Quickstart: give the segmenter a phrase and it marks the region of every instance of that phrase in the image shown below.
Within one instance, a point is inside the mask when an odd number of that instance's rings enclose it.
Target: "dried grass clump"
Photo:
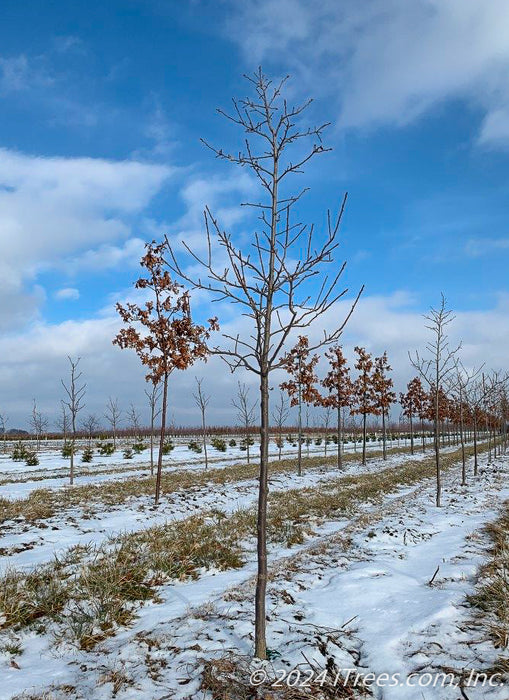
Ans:
[[[253,670],[251,658],[231,653],[230,655],[205,661],[202,674],[201,689],[209,692],[214,700],[336,700],[366,697],[370,694],[366,689],[356,688],[341,682],[334,684],[332,680],[337,672],[335,668],[330,668],[328,676],[331,680],[326,682],[292,687],[278,682],[279,677],[270,665],[264,667],[267,677],[266,681],[260,685],[255,686],[250,681],[250,676]],[[303,679],[307,676],[303,673]]]

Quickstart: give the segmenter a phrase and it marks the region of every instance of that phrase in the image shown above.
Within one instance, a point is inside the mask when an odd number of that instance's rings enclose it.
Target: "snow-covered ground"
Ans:
[[[11,499],[27,497],[33,490],[43,488],[56,489],[66,487],[69,482],[69,460],[62,457],[61,452],[57,449],[43,449],[38,453],[40,465],[34,466],[27,466],[23,463],[13,461],[10,456],[13,447],[8,445],[6,453],[0,455],[0,497]],[[101,456],[96,452],[92,463],[83,464],[79,454],[75,458],[76,484],[95,484],[132,478],[138,476],[148,476],[150,472],[150,455],[149,448],[127,460],[123,458],[122,449],[118,449],[112,456]],[[175,448],[170,455],[164,457],[164,471],[169,472],[182,469],[191,469],[202,470],[204,466],[204,456],[189,450],[186,442],[175,443]],[[237,442],[237,447],[227,447],[227,453],[222,453],[209,446],[209,463],[212,468],[221,468],[246,459],[246,452],[240,449]],[[323,442],[318,446],[314,444],[302,447],[302,455],[319,456],[324,454]],[[281,453],[286,457],[295,457],[298,450],[286,440]],[[354,452],[355,446],[359,453],[362,447],[358,444],[348,443],[344,447],[345,453]],[[271,440],[269,452],[272,459],[278,456],[278,447]],[[404,447],[405,440],[388,442],[388,449]],[[380,450],[382,445],[370,441],[367,445],[368,451]],[[327,448],[327,456],[335,455],[336,446],[331,442]],[[258,453],[258,444],[251,446],[251,455],[254,459]],[[156,459],[157,450],[153,450]]]
[[[160,505],[155,510],[152,496],[142,496],[130,499],[119,505],[106,507],[100,503],[94,506],[94,514],[90,515],[90,505],[86,504],[86,514],[81,507],[71,508],[33,524],[27,524],[23,518],[4,522],[0,527],[0,572],[14,565],[18,568],[28,567],[48,561],[73,546],[91,543],[99,544],[109,537],[128,531],[135,531],[173,520],[180,520],[197,512],[215,508],[228,514],[254,504],[257,497],[257,479],[250,479],[224,485],[208,484],[163,495]],[[339,475],[337,471],[321,468],[306,469],[302,477],[298,477],[295,473],[275,474],[270,479],[271,492],[285,491],[291,488],[304,488],[317,485]],[[344,474],[357,474],[368,471],[376,472],[385,467],[394,466],[412,459],[419,462],[423,456],[420,452],[412,456],[405,454],[391,454],[386,461],[374,457],[364,466],[358,462],[345,462]]]
[[[458,700],[459,688],[419,685],[419,680],[444,667],[460,669],[490,665],[497,654],[488,641],[480,642],[473,611],[464,604],[465,596],[473,591],[475,571],[486,555],[482,526],[495,518],[499,507],[509,496],[509,458],[499,458],[487,467],[484,455],[480,477],[462,488],[457,468],[444,476],[444,506],[438,510],[433,504],[434,485],[431,479],[388,495],[381,504],[360,506],[352,519],[324,523],[303,545],[293,548],[273,547],[270,554],[272,577],[269,587],[268,624],[269,642],[274,658],[267,671],[284,673],[308,659],[323,669],[327,660],[343,671],[350,668],[362,673],[375,673],[382,683],[372,688],[375,698],[386,700]],[[149,700],[168,698],[187,699],[203,697],[199,680],[204,658],[252,652],[252,601],[255,558],[236,571],[205,571],[197,580],[161,586],[159,603],[149,603],[140,609],[136,622],[88,653],[53,646],[49,635],[21,635],[22,652],[13,667],[8,653],[1,654],[2,674],[0,698],[10,698],[23,691],[41,690],[66,684],[67,691],[55,689],[45,698],[109,698]],[[509,687],[466,688],[469,700],[508,700]],[[305,478],[308,486],[330,476],[317,470]],[[381,674],[399,674],[400,684],[394,685]],[[284,475],[272,489],[289,487]],[[238,483],[224,490],[233,499]],[[405,685],[407,675],[416,672],[412,685]]]

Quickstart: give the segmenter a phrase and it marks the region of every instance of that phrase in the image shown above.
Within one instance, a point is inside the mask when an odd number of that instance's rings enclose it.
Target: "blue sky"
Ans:
[[[313,95],[310,120],[331,122],[326,141],[334,150],[309,166],[304,182],[312,187],[300,213],[320,225],[327,207],[336,208],[344,190],[350,192],[340,256],[348,260],[347,284],[353,289],[366,284],[365,300],[351,332],[351,343],[361,339],[375,352],[392,351],[402,364],[407,351],[421,341],[421,315],[444,292],[456,312],[470,363],[490,353],[493,365],[502,363],[507,334],[509,236],[507,209],[509,182],[509,7],[501,0],[487,4],[474,0],[393,0],[366,3],[300,0],[162,2],[158,0],[17,2],[5,0],[0,11],[0,237],[3,249],[0,322],[0,408],[21,423],[35,394],[49,416],[58,411],[59,377],[64,375],[66,354],[88,357],[89,409],[100,414],[105,391],[135,402],[144,384],[134,358],[124,359],[108,344],[114,324],[113,302],[129,294],[144,241],[162,234],[200,240],[202,207],[211,205],[235,233],[247,225],[237,208],[251,190],[248,179],[216,160],[200,142],[200,137],[225,146],[236,143],[239,135],[214,112],[247,91],[242,74],[262,65],[271,76],[291,74],[290,95],[296,102]],[[192,422],[196,419],[190,402],[176,422]],[[232,420],[232,412],[216,403],[217,419]],[[398,368],[402,382],[410,370]],[[189,388],[192,377],[177,380]],[[382,317],[385,331],[375,330]]]

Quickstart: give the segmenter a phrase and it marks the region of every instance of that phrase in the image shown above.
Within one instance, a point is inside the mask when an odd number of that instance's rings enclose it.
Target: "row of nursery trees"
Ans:
[[[340,412],[347,410],[361,415],[365,434],[368,416],[379,414],[384,424],[395,398],[386,355],[373,359],[363,348],[356,349],[358,378],[351,379],[338,341],[364,289],[359,290],[338,322],[321,323],[325,315],[337,319],[342,307],[337,302],[349,292],[341,283],[346,263],[338,263],[339,232],[346,201],[345,194],[336,217],[328,213],[322,231],[300,222],[299,204],[307,188],[291,188],[294,178],[301,178],[305,164],[331,150],[322,144],[327,123],[305,127],[305,113],[311,101],[292,107],[285,96],[286,78],[274,84],[260,70],[248,77],[250,96],[234,101],[231,113],[218,112],[242,132],[242,139],[231,151],[206,144],[218,159],[248,171],[259,187],[253,201],[243,203],[254,216],[243,227],[253,224],[253,232],[237,244],[233,235],[223,229],[208,206],[204,212],[204,239],[195,250],[184,241],[180,247],[168,239],[148,244],[141,262],[143,274],[134,285],[145,298],[143,303],[116,304],[123,325],[113,342],[121,348],[135,350],[146,370],[147,386],[161,390],[160,431],[155,490],[156,504],[160,498],[163,453],[171,375],[218,354],[233,372],[240,368],[256,377],[258,388],[259,463],[256,536],[257,544],[257,573],[255,597],[255,657],[267,659],[266,615],[269,446],[271,426],[270,386],[272,373],[285,368],[289,375],[284,387],[294,404],[319,401]],[[418,375],[405,394],[404,407],[412,421],[432,417],[437,474],[437,506],[441,503],[440,429],[443,423],[452,420],[449,405],[455,404],[463,437],[467,426],[473,431],[504,432],[506,419],[505,377],[464,370],[458,359],[459,349],[448,346],[447,325],[452,319],[443,298],[441,306],[428,317],[432,340],[422,356],[417,352],[411,359]],[[197,323],[191,312],[191,293],[198,289],[202,298],[231,304],[238,317],[246,321],[237,333],[220,332],[218,317]],[[71,362],[71,378],[65,385],[68,409],[74,421],[80,398],[80,379],[76,360]],[[315,354],[323,347],[331,366],[319,389],[314,374],[317,362]],[[309,342],[305,328],[327,326],[319,340]],[[300,337],[294,348],[288,348],[294,337]]]
[[[149,299],[143,304],[116,304],[124,325],[113,342],[123,349],[134,349],[147,370],[146,381],[162,387],[161,431],[155,490],[156,504],[160,499],[162,463],[170,375],[212,355],[219,355],[233,372],[240,368],[256,376],[259,388],[259,463],[257,517],[257,575],[255,597],[255,657],[267,659],[266,619],[267,555],[267,525],[270,422],[270,378],[274,371],[286,369],[290,376],[284,386],[294,403],[327,401],[338,410],[347,409],[361,414],[365,427],[369,415],[378,412],[385,422],[394,398],[387,356],[372,359],[364,349],[357,350],[358,377],[351,386],[342,352],[337,343],[363,291],[361,287],[344,316],[333,328],[329,323],[319,341],[309,342],[302,329],[316,326],[327,312],[341,308],[335,304],[349,291],[339,286],[346,263],[338,265],[334,258],[339,244],[339,229],[347,199],[345,194],[336,218],[328,214],[324,230],[317,235],[313,226],[300,223],[294,212],[307,189],[292,190],[289,185],[294,176],[300,176],[306,163],[330,150],[323,145],[322,136],[327,124],[303,127],[303,115],[310,102],[292,108],[284,96],[286,78],[274,85],[260,70],[248,79],[253,94],[242,100],[234,100],[232,113],[219,112],[242,131],[242,145],[230,151],[205,143],[219,159],[249,171],[259,186],[259,198],[243,204],[257,214],[252,236],[238,245],[207,206],[204,213],[204,242],[196,250],[183,240],[180,248],[167,238],[148,244],[141,262],[145,275],[134,284]],[[505,379],[496,375],[485,378],[479,391],[479,371],[468,372],[459,364],[458,349],[448,346],[447,325],[453,320],[443,297],[441,306],[427,318],[433,338],[422,357],[418,352],[411,358],[418,375],[403,399],[409,417],[432,416],[437,479],[436,505],[441,505],[440,425],[446,420],[445,405],[454,402],[458,409],[463,445],[465,425],[471,423],[475,435],[481,421],[491,433],[506,422]],[[195,289],[213,301],[230,302],[240,318],[247,319],[246,330],[237,333],[219,332],[218,317],[198,324],[191,315],[191,292]],[[318,398],[314,373],[317,360],[312,353],[326,347],[332,368],[324,380],[325,398]],[[295,347],[288,349],[291,336],[301,335]]]
[[[304,404],[323,407],[336,412],[337,443],[337,467],[342,469],[344,411],[348,411],[351,416],[360,415],[362,422],[362,464],[366,463],[366,447],[369,416],[378,417],[381,424],[383,459],[387,458],[387,429],[390,410],[398,401],[390,374],[392,370],[386,352],[375,358],[364,348],[357,346],[354,350],[356,358],[353,366],[358,373],[354,380],[340,344],[331,347],[325,353],[329,370],[320,382],[315,371],[320,359],[318,354],[311,354],[308,337],[300,336],[298,341],[285,357],[283,365],[291,378],[281,384],[281,388],[289,393],[291,405],[298,407],[298,474],[302,474],[302,408]],[[446,436],[453,432],[458,436],[463,455],[463,484],[466,480],[465,441],[474,440],[474,474],[478,471],[477,442],[480,431],[487,436],[491,447],[497,434],[505,435],[508,418],[507,376],[496,373],[487,374],[480,369],[469,372],[463,368],[458,357],[459,347],[451,357],[447,372],[438,385],[438,391],[430,373],[431,365],[423,367],[414,362],[420,374],[409,381],[405,392],[399,394],[399,401],[409,425],[410,449],[414,455],[415,427],[417,422],[424,452],[426,448],[425,425],[433,424],[434,443],[439,447],[446,444]],[[447,313],[443,299],[443,309],[431,312],[436,316]]]

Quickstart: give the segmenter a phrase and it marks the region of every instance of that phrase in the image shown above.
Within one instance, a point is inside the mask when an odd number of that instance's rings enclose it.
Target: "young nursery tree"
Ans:
[[[414,416],[419,416],[421,423],[421,429],[423,441],[423,452],[424,450],[424,428],[423,423],[426,410],[425,404],[426,396],[422,386],[422,383],[419,377],[414,377],[407,385],[407,393],[400,393],[400,403],[403,409],[403,415],[409,419],[411,450],[411,454],[414,455],[414,437],[413,420]]]
[[[69,410],[72,437],[70,459],[70,484],[74,484],[74,459],[76,436],[76,427],[77,417],[79,413],[84,407],[83,401],[86,391],[86,384],[81,384],[82,373],[79,369],[80,358],[73,360],[69,355],[68,359],[70,364],[70,378],[67,386],[62,378],[61,383],[67,395],[67,400],[63,399],[63,403]]]
[[[423,358],[417,350],[413,356],[409,353],[410,361],[428,386],[433,409],[434,442],[436,473],[436,506],[441,507],[441,495],[442,491],[440,453],[440,438],[441,404],[441,396],[457,369],[458,355],[461,345],[451,348],[448,340],[447,327],[454,319],[452,311],[447,309],[446,300],[442,293],[440,307],[436,309],[432,307],[429,314],[424,316],[428,323],[426,327],[432,332],[432,339],[426,346],[428,357]]]
[[[382,356],[375,358],[374,362],[373,381],[374,400],[378,414],[382,416],[382,432],[383,458],[385,461],[387,457],[386,450],[386,421],[390,407],[396,400],[396,394],[392,391],[393,385],[393,380],[387,375],[392,369],[388,362],[387,355],[385,351]]]
[[[137,408],[131,403],[127,412],[127,418],[132,437],[136,440],[140,435],[140,421],[141,421],[139,412]]]
[[[144,366],[148,368],[146,380],[155,384],[162,382],[162,402],[159,450],[156,475],[155,504],[159,504],[161,487],[163,448],[165,440],[169,377],[174,370],[184,370],[191,366],[197,359],[207,360],[208,350],[206,343],[211,331],[217,329],[217,319],[209,319],[208,329],[192,320],[189,294],[183,286],[173,280],[166,269],[163,254],[167,244],[154,242],[146,244],[146,252],[139,263],[147,272],[147,277],[140,277],[135,284],[135,288],[145,290],[151,294],[151,298],[141,306],[131,302],[124,306],[118,303],[116,307],[126,327],[121,329],[112,342],[123,349],[129,348],[134,349]]]
[[[150,470],[151,476],[153,476],[154,470],[154,436],[155,422],[161,413],[161,409],[159,403],[161,398],[162,388],[159,383],[152,383],[150,386],[150,390],[146,388],[145,393],[148,399],[150,410]]]
[[[81,423],[83,429],[87,435],[88,443],[88,447],[90,448],[92,440],[94,434],[99,428],[99,422],[96,416],[90,413]]]
[[[6,414],[0,414],[0,431],[2,435],[3,441],[3,452],[7,451],[6,450],[6,429],[8,421],[8,418]]]
[[[29,419],[29,423],[32,429],[33,435],[35,436],[37,445],[37,449],[40,449],[40,445],[43,434],[47,431],[48,425],[48,420],[37,408],[37,404],[35,398],[33,398],[32,412]]]
[[[202,426],[202,440],[205,462],[205,469],[209,468],[208,467],[207,439],[206,424],[206,410],[210,400],[210,396],[206,394],[203,389],[203,379],[199,379],[195,377],[197,387],[196,391],[193,395],[194,400],[200,411]]]
[[[325,352],[325,356],[329,362],[330,370],[320,384],[329,391],[328,395],[322,398],[322,403],[337,410],[337,465],[339,470],[342,470],[343,438],[343,412],[345,408],[351,406],[353,390],[353,384],[350,377],[350,371],[340,345],[335,345]]]
[[[283,430],[289,415],[289,403],[287,397],[280,391],[278,401],[272,411],[272,417],[274,425],[277,431],[277,435],[278,459],[281,460],[283,441]]]
[[[54,422],[59,432],[62,433],[65,443],[70,426],[70,417],[65,403],[61,400],[61,413],[59,418]]]
[[[249,397],[249,389],[245,383],[238,382],[237,398],[232,400],[232,404],[237,410],[237,416],[244,430],[247,463],[250,464],[250,456],[251,428],[253,426],[256,403],[250,404]]]
[[[119,425],[122,419],[122,412],[119,407],[118,398],[113,399],[111,396],[108,399],[104,416],[109,425],[112,432],[113,440],[113,446],[116,450],[117,438],[117,433]]]
[[[269,447],[269,375],[281,366],[284,347],[291,330],[309,327],[348,290],[339,291],[338,287],[345,264],[335,268],[330,279],[323,271],[325,265],[334,265],[333,255],[339,245],[338,234],[346,196],[335,221],[328,215],[326,232],[318,238],[313,228],[293,221],[294,210],[305,190],[292,193],[289,183],[293,175],[301,173],[305,164],[311,159],[327,150],[322,144],[322,135],[327,124],[308,128],[302,126],[304,113],[310,102],[292,108],[283,95],[286,78],[274,85],[260,70],[249,81],[255,95],[242,100],[233,100],[233,114],[221,113],[244,133],[244,150],[229,152],[209,146],[217,157],[250,171],[258,183],[262,196],[248,203],[259,216],[259,229],[254,231],[247,248],[236,246],[231,234],[223,231],[209,209],[205,209],[206,251],[204,258],[183,243],[192,260],[193,268],[185,268],[170,246],[170,264],[172,269],[197,288],[206,290],[216,299],[230,300],[250,322],[245,332],[223,334],[224,344],[213,349],[222,356],[233,370],[242,367],[259,376],[260,398],[260,464],[257,527],[257,546],[258,566],[255,599],[255,656],[266,659],[266,618],[267,552],[266,548]],[[328,331],[314,347],[336,341],[355,307],[355,300],[342,322]],[[206,274],[205,280],[193,272],[200,265]]]
[[[353,396],[354,402],[350,412],[354,415],[359,414],[362,416],[362,433],[363,437],[362,464],[366,465],[367,415],[379,415],[379,409],[376,402],[376,398],[373,381],[373,361],[370,354],[363,348],[356,346],[354,349],[358,357],[357,361],[354,366],[360,373],[353,385]]]
[[[466,485],[467,481],[465,445],[465,417],[469,415],[469,408],[467,399],[469,388],[476,379],[480,372],[481,368],[469,371],[459,362],[456,371],[456,375],[453,382],[454,386],[453,390],[455,395],[454,410],[456,420],[459,428],[461,449],[462,453],[462,485]]]
[[[328,456],[327,455],[327,451],[329,439],[329,427],[331,422],[332,414],[332,406],[328,403],[323,404],[323,397],[320,398],[318,405],[323,406],[324,408],[322,416],[321,424],[324,430],[324,457]]]
[[[298,475],[302,476],[302,404],[314,404],[318,402],[319,395],[314,385],[318,380],[314,370],[320,358],[316,354],[309,358],[310,352],[308,336],[299,336],[298,341],[282,360],[282,366],[290,376],[290,380],[281,383],[280,388],[288,393],[291,407],[297,406],[298,410]]]

